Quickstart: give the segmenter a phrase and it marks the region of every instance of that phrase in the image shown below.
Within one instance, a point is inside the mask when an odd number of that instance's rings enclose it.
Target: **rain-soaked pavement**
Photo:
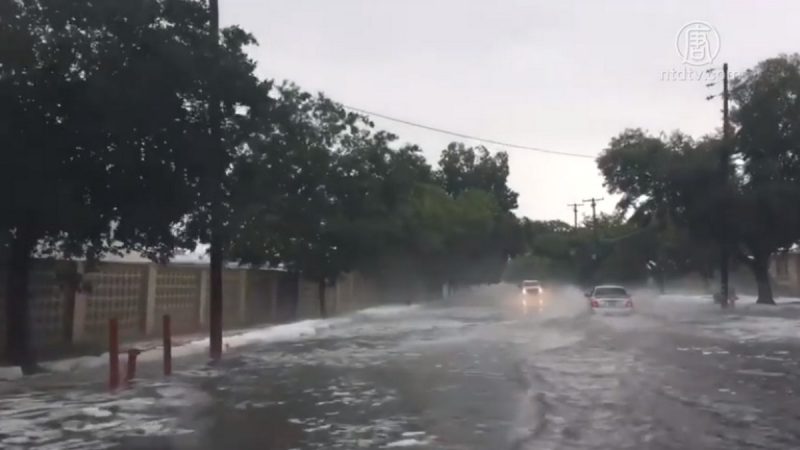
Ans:
[[[578,291],[549,292],[542,306],[532,304],[524,308],[513,288],[477,290],[457,301],[412,307],[385,307],[313,324],[314,335],[276,342],[253,343],[228,353],[221,364],[211,368],[192,358],[179,362],[175,375],[166,382],[147,372],[134,388],[113,395],[104,393],[96,376],[85,383],[58,385],[23,383],[0,396],[0,448],[50,448],[351,449],[800,449],[800,366],[800,330],[795,319],[719,312],[712,304],[637,296],[637,313],[629,317],[590,316]]]

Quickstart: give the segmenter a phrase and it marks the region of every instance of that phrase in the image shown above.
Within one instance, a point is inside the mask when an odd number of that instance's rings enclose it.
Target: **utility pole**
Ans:
[[[566,206],[572,207],[573,211],[574,219],[574,228],[577,229],[578,227],[578,219],[577,221],[578,207],[583,205],[581,204],[583,203],[572,203],[574,204],[569,204]]]
[[[723,67],[723,140],[722,144],[720,165],[721,175],[721,181],[723,192],[723,199],[728,183],[728,179],[730,152],[729,98],[728,77],[728,64],[724,62]],[[721,294],[721,304],[724,308],[728,306],[729,292],[729,253],[727,229],[721,233],[720,252],[720,272]],[[727,227],[727,220],[721,220],[722,227]]]
[[[599,257],[599,241],[596,210],[597,202],[602,201],[604,198],[597,198],[593,197],[582,201],[585,203],[590,203],[592,211],[592,223],[594,247],[592,255],[591,274],[592,281],[593,283],[597,281],[596,276],[596,272],[598,267]]]
[[[721,198],[725,201],[730,165],[730,141],[729,104],[729,83],[728,64],[724,62],[723,67],[723,135],[720,156],[720,184],[719,188],[722,194]],[[722,307],[727,307],[729,298],[729,247],[728,224],[723,212],[723,217],[720,217],[719,224],[720,228],[719,232],[720,258],[719,262],[720,274],[720,301]],[[706,97],[707,101],[713,99],[719,94],[714,94]],[[716,83],[713,82],[706,85],[708,87],[713,87]],[[706,72],[711,73],[715,69],[710,69]],[[723,211],[726,205],[723,204]]]
[[[592,197],[592,198],[584,200],[583,199],[583,203],[590,203],[592,210],[592,219],[593,231],[596,245],[597,244],[598,238],[597,225],[596,206],[597,202],[602,201],[604,198],[596,198]]]
[[[211,197],[210,218],[210,255],[209,342],[209,352],[212,360],[216,361],[221,358],[222,352],[223,298],[222,283],[223,245],[221,209],[222,201],[222,183],[224,175],[224,161],[221,131],[221,112],[218,82],[218,72],[214,69],[219,61],[219,5],[218,0],[209,0],[210,36],[214,61],[212,65],[212,76],[210,77],[209,96],[210,142],[212,147],[210,158],[210,170],[207,176],[209,180],[209,193]]]

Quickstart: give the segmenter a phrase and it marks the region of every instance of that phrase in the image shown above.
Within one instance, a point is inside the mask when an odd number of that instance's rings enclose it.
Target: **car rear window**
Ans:
[[[623,288],[619,287],[599,287],[595,289],[593,295],[598,298],[609,297],[628,297],[627,291]]]

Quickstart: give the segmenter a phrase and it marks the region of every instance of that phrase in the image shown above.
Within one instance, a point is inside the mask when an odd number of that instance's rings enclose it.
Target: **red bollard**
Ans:
[[[115,390],[119,388],[120,377],[119,366],[119,336],[118,321],[115,317],[109,320],[109,387],[111,390]]]
[[[169,315],[164,315],[163,318],[163,365],[164,375],[167,376],[171,375],[172,371],[171,332],[171,323]]]
[[[130,387],[131,381],[135,378],[136,370],[136,365],[137,357],[142,352],[138,349],[129,349],[127,353],[128,353],[128,357],[126,375],[126,385]]]

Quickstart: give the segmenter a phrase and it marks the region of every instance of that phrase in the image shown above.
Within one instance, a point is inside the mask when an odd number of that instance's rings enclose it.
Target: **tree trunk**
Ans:
[[[11,244],[7,276],[6,305],[6,327],[7,335],[6,352],[9,359],[13,364],[20,366],[25,375],[39,372],[31,340],[30,304],[28,295],[30,271],[32,261],[31,254],[37,241],[32,230],[26,227],[20,227]]]
[[[318,294],[320,314],[322,318],[327,318],[326,303],[326,284],[325,279],[318,281]]]
[[[757,304],[762,304],[775,305],[768,271],[769,263],[768,257],[763,257],[755,260],[752,265],[752,269],[756,280],[758,293]]]

